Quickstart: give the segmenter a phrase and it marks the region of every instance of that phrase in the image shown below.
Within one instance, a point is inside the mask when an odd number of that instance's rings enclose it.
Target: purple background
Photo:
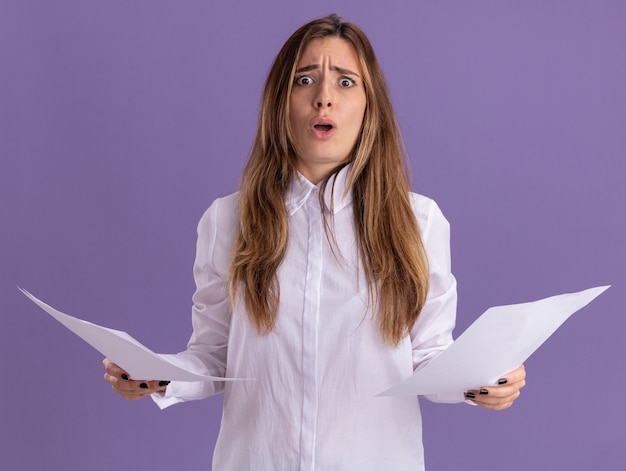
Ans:
[[[345,2],[89,1],[0,1],[0,349],[3,381],[0,405],[0,467],[21,470],[208,469],[220,418],[221,396],[160,411],[150,401],[124,402],[102,381],[101,356],[46,315],[16,291],[17,283],[65,312],[127,331],[158,352],[174,352],[184,347],[190,332],[191,271],[197,219],[214,198],[234,191],[253,138],[261,88],[272,58],[293,29],[309,20],[335,11],[362,26],[373,42],[389,84],[411,158],[415,190],[437,199],[452,224],[453,263],[460,294],[457,336],[488,306],[526,301],[603,284],[614,287],[567,322],[527,363],[529,383],[514,408],[499,414],[467,406],[423,403],[428,471],[460,469],[501,470],[615,470],[626,464],[626,420],[624,363],[626,322],[622,299],[625,271],[626,37],[626,3],[618,1],[469,1]]]

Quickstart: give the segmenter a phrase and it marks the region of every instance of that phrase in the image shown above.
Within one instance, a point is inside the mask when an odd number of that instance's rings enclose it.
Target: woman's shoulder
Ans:
[[[218,231],[224,234],[230,234],[235,232],[238,222],[238,212],[240,196],[239,192],[234,193],[215,199],[205,211],[201,217],[198,226],[199,233]]]
[[[411,192],[410,196],[412,208],[423,236],[426,237],[434,227],[448,227],[449,224],[435,200],[426,196],[417,193]]]
[[[206,218],[216,217],[221,218],[227,217],[233,213],[237,213],[239,205],[240,196],[240,192],[236,192],[231,194],[217,198],[211,203],[202,216],[203,219]]]

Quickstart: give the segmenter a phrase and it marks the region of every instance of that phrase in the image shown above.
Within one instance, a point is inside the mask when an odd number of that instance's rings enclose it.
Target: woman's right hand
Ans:
[[[125,399],[130,400],[136,400],[148,396],[153,393],[158,392],[165,392],[169,381],[158,381],[135,380],[131,379],[129,374],[109,359],[105,357],[103,364],[105,371],[104,380],[112,385],[112,389],[119,394]]]

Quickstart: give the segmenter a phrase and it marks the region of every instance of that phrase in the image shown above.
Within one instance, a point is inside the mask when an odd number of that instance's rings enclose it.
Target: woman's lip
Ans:
[[[328,118],[324,117],[319,117],[312,119],[309,125],[309,129],[314,136],[319,139],[328,139],[334,134],[336,129],[336,125],[334,121]],[[315,126],[330,126],[330,129],[324,130]]]

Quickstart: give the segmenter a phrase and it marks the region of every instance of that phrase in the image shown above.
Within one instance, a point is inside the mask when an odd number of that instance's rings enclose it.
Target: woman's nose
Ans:
[[[330,100],[326,99],[318,99],[318,101],[316,103],[316,107],[320,109],[325,108],[329,108],[332,106],[332,102]]]
[[[333,99],[331,98],[331,94],[329,89],[329,85],[325,82],[319,85],[314,102],[314,106],[319,109],[330,108],[332,107]]]

